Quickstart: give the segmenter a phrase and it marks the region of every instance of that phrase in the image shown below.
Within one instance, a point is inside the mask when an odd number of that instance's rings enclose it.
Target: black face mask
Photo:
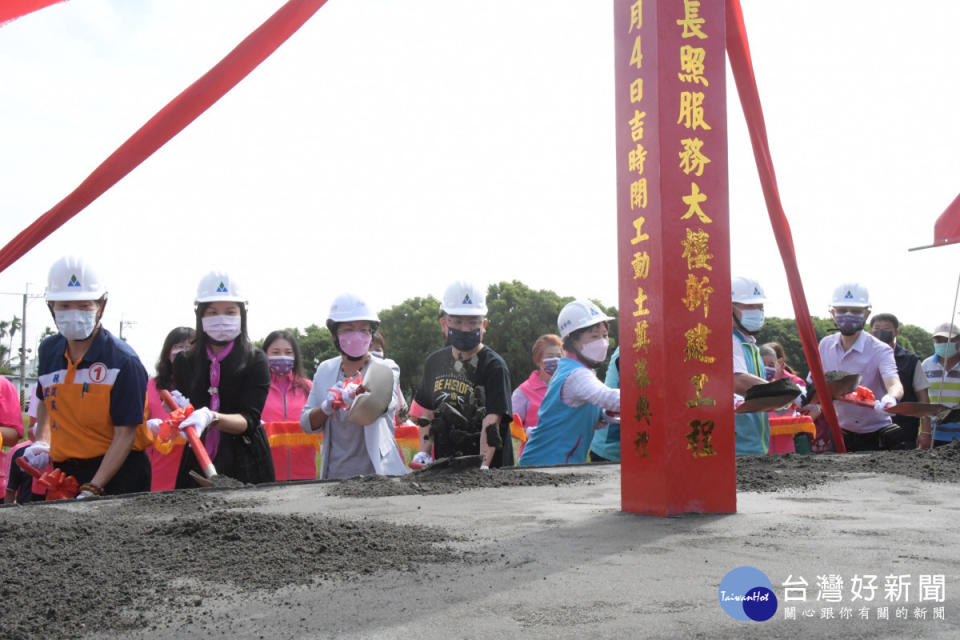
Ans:
[[[456,349],[463,352],[468,352],[474,349],[481,343],[482,337],[482,329],[478,329],[471,331],[464,331],[451,328],[448,328],[447,340],[448,344],[452,346]]]
[[[894,342],[895,336],[893,330],[884,330],[874,330],[872,335],[879,340],[884,343],[892,346]]]

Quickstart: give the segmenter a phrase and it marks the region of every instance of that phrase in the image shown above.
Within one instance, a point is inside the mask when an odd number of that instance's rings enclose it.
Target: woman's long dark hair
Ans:
[[[285,330],[276,330],[267,335],[263,343],[263,351],[266,353],[272,343],[279,339],[286,340],[292,347],[294,354],[294,365],[292,371],[294,375],[294,385],[309,394],[309,389],[303,368],[301,352],[296,337],[292,332]]]
[[[172,390],[175,389],[173,377],[173,368],[170,358],[170,353],[174,345],[187,341],[193,341],[195,336],[194,329],[187,327],[177,327],[168,333],[164,341],[159,358],[156,364],[156,385],[158,389]]]

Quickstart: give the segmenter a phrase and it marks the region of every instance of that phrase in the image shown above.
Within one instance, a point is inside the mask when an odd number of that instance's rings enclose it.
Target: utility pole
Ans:
[[[121,340],[125,341],[123,334],[124,327],[131,327],[137,325],[137,321],[129,320],[124,320],[121,313],[121,319],[119,325],[119,336],[118,336]]]
[[[26,408],[24,404],[25,400],[26,359],[26,321],[27,303],[29,294],[28,291],[29,283],[27,283],[23,294],[21,323],[20,374],[20,397],[21,407]]]
[[[22,297],[22,314],[20,330],[21,331],[20,364],[20,396],[21,406],[24,405],[26,394],[25,386],[26,378],[26,365],[27,358],[26,341],[27,319],[27,306],[29,299],[43,298],[43,294],[29,294],[29,283],[26,283],[23,292],[0,292],[0,295],[13,295]]]

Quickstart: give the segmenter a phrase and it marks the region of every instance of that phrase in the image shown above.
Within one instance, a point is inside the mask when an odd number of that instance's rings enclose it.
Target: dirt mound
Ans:
[[[362,476],[341,481],[330,488],[329,494],[343,497],[378,497],[404,495],[431,495],[457,493],[473,489],[526,486],[557,486],[588,481],[589,476],[585,474],[568,473],[564,474],[554,474],[528,470],[514,469],[505,470],[493,469],[488,470],[470,469],[442,469],[415,473],[393,478],[382,476]]]
[[[741,456],[737,458],[737,479],[739,491],[769,492],[787,488],[804,488],[821,484],[826,481],[844,478],[853,473],[879,473],[900,475],[926,481],[960,483],[960,441],[955,441],[949,445],[929,450],[880,451],[867,453],[804,455],[793,454],[758,456]]]
[[[89,630],[148,629],[152,623],[149,612],[165,606],[188,613],[209,598],[385,570],[413,570],[420,564],[460,560],[460,555],[441,545],[453,539],[439,529],[396,525],[378,521],[263,514],[236,509],[224,499],[195,492],[181,492],[133,498],[100,504],[96,519],[84,508],[66,510],[52,505],[3,510],[0,526],[3,556],[9,559],[7,575],[0,582],[0,596],[4,603],[0,638],[74,638]]]

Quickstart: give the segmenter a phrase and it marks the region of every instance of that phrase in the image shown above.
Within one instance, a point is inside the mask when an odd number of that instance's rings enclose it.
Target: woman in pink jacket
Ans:
[[[174,391],[172,362],[178,353],[190,348],[195,336],[195,330],[189,327],[177,327],[167,334],[156,365],[156,376],[148,380],[147,391],[148,418],[165,420],[169,418],[169,414],[160,397],[159,390]],[[161,453],[153,444],[146,449],[152,468],[151,491],[173,491],[185,441],[178,435],[167,454]]]
[[[535,342],[532,350],[533,360],[537,367],[530,375],[528,379],[518,386],[511,398],[513,412],[519,416],[524,427],[528,431],[536,426],[538,421],[538,412],[550,379],[556,369],[558,362],[563,356],[562,340],[556,334],[546,334],[540,336]]]
[[[290,331],[278,330],[270,333],[263,342],[263,349],[267,356],[271,372],[271,385],[261,417],[264,423],[272,453],[277,481],[290,480],[317,479],[316,455],[319,436],[303,433],[299,425],[299,419],[312,387],[311,381],[304,376],[300,350],[296,337]]]

